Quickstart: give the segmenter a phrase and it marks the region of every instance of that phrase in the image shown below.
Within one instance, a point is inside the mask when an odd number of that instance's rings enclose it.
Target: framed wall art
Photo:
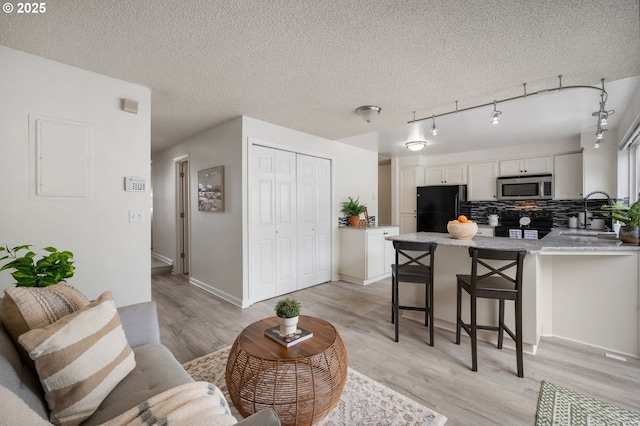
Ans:
[[[224,166],[218,166],[198,171],[198,210],[203,211],[224,212]]]

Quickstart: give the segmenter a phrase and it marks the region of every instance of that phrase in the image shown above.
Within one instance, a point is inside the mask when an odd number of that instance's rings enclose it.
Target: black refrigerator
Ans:
[[[447,232],[447,225],[448,221],[456,219],[461,214],[465,214],[461,207],[461,202],[467,200],[467,189],[466,185],[437,185],[433,186],[427,186],[417,187],[417,232]]]

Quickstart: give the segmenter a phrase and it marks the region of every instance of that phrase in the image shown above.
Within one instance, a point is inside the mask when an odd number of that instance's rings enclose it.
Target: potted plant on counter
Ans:
[[[359,202],[359,197],[354,200],[353,198],[349,196],[347,201],[341,202],[341,211],[345,216],[349,217],[349,222],[350,226],[360,226],[360,214],[364,213],[366,209],[366,205]]]
[[[280,327],[280,333],[284,335],[289,335],[296,332],[301,307],[301,303],[293,298],[288,297],[278,301],[274,309],[278,318],[278,322]]]
[[[603,205],[602,210],[610,212],[612,221],[617,221],[622,224],[619,233],[619,239],[623,242],[638,245],[640,245],[639,212],[639,208],[638,201],[630,205],[615,203],[611,205]]]

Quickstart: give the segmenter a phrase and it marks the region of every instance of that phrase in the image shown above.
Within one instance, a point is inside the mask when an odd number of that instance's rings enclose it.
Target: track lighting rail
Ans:
[[[608,95],[604,88],[604,79],[602,79],[603,88],[587,85],[578,85],[562,86],[562,75],[559,75],[559,86],[554,88],[544,89],[535,92],[527,93],[526,88],[526,83],[523,83],[523,94],[499,100],[496,100],[482,104],[459,109],[458,106],[458,101],[456,101],[456,109],[454,110],[421,118],[415,118],[415,113],[413,120],[408,121],[408,124],[436,118],[471,110],[490,106],[494,106],[497,104],[522,99],[528,97],[551,92],[557,92],[569,89],[591,89],[598,90],[603,96],[603,102],[606,102]]]

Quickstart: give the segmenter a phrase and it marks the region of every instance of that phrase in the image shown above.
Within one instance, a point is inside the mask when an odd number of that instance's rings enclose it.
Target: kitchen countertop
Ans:
[[[351,226],[338,226],[339,229],[344,229],[365,230],[375,229],[394,228],[398,228],[398,226],[396,225],[380,225],[376,226],[363,227],[357,226],[359,227]]]
[[[455,247],[474,247],[494,249],[519,250],[524,250],[532,254],[542,254],[556,252],[570,252],[574,251],[593,252],[609,251],[613,252],[630,251],[640,251],[640,246],[625,244],[616,239],[597,238],[599,231],[587,231],[579,229],[572,229],[559,227],[553,229],[549,234],[539,240],[515,239],[504,237],[492,237],[476,236],[471,240],[456,240],[446,233],[420,232],[387,237],[386,240],[394,240],[428,242],[434,242],[440,245]],[[589,235],[575,235],[575,233],[587,234]]]

